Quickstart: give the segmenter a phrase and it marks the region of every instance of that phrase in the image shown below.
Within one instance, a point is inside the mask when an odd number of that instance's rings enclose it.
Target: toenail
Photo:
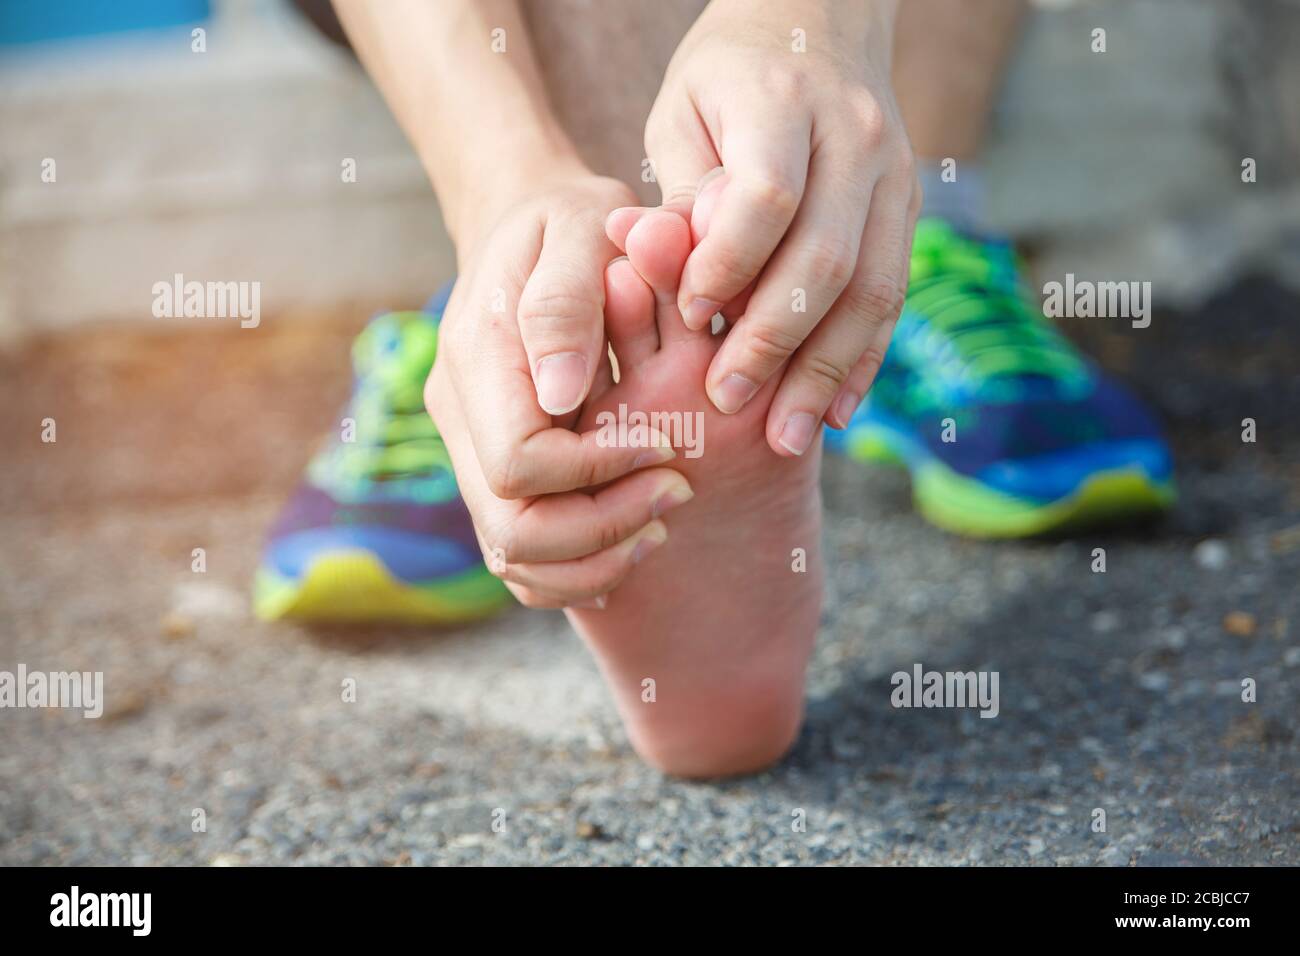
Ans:
[[[581,401],[586,387],[587,359],[575,351],[546,356],[537,362],[535,374],[535,382],[540,406],[550,415],[559,415],[572,411]]]
[[[738,373],[732,373],[720,382],[716,387],[712,396],[713,401],[718,410],[726,414],[732,414],[740,410],[754,395],[759,388],[756,384]]]
[[[722,308],[720,303],[701,297],[697,297],[690,301],[683,312],[683,318],[687,327],[693,330],[701,329],[709,325],[713,317]]]
[[[778,440],[781,445],[795,455],[802,455],[807,451],[815,436],[816,420],[810,413],[803,412],[792,415],[787,421]]]
[[[841,427],[847,427],[861,400],[857,393],[847,392],[839,398],[836,404],[834,414]]]
[[[694,493],[689,485],[682,483],[675,485],[656,499],[652,506],[652,519],[660,516],[670,510],[694,498]]]

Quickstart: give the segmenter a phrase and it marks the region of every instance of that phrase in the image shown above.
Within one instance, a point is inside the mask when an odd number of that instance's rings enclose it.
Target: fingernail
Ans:
[[[703,298],[694,298],[687,305],[683,313],[684,321],[687,327],[693,330],[699,330],[710,324],[713,317],[721,308],[721,303]]]
[[[547,356],[538,361],[535,374],[535,382],[540,406],[550,415],[559,415],[572,411],[582,400],[586,384],[587,361],[584,356],[574,351]]]
[[[817,422],[812,414],[804,412],[792,415],[787,421],[778,440],[781,445],[795,455],[802,455],[807,451],[815,436]]]
[[[658,547],[666,540],[667,534],[665,527],[660,526],[645,533],[634,548],[631,558],[633,564],[637,564]]]
[[[725,414],[732,414],[740,410],[754,395],[758,390],[758,385],[738,373],[732,373],[717,385],[711,397],[715,406]]]
[[[678,483],[655,500],[652,506],[652,519],[657,518],[668,511],[694,498],[694,493],[690,486],[684,483]]]
[[[567,606],[572,608],[593,609],[605,609],[607,604],[607,598],[604,594],[581,602],[573,603]]]
[[[860,396],[851,392],[846,392],[836,402],[834,414],[841,427],[847,427],[861,400]]]
[[[649,465],[662,463],[674,458],[676,453],[670,445],[657,445],[638,454],[633,462],[633,470]]]

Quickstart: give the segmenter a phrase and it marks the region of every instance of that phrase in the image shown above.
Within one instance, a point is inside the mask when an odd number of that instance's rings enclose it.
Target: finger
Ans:
[[[534,590],[506,581],[506,586],[517,600],[525,607],[536,610],[546,609],[551,610],[560,610],[568,605],[560,598],[544,595]]]
[[[596,598],[613,590],[641,560],[665,542],[669,533],[662,520],[653,520],[627,539],[611,547],[575,560],[507,565],[503,575],[504,579],[547,597],[560,599],[566,605]]]
[[[718,199],[729,180],[723,169],[721,167],[707,175],[701,185],[691,213],[692,242],[697,245],[707,234]],[[735,298],[724,304],[720,310],[721,314],[728,324],[733,324],[743,315],[756,284],[756,280],[745,287]]]
[[[539,406],[518,323],[509,318],[516,301],[511,301],[512,273],[504,267],[469,287],[456,286],[447,311],[458,320],[444,323],[440,332],[439,357],[425,400],[437,421],[432,385],[442,369],[463,419],[466,447],[457,450],[448,445],[453,455],[472,456],[489,492],[502,500],[573,490],[605,483],[630,471],[669,460],[674,455],[662,435],[649,435],[650,447],[608,447],[599,443],[597,431],[582,435],[554,426],[552,418]],[[485,253],[485,261],[509,263],[525,274],[540,245],[540,235],[533,237],[512,237]]]
[[[476,518],[492,503],[489,499],[513,499],[598,486],[637,469],[660,465],[676,456],[666,436],[647,428],[645,444],[617,446],[603,441],[599,429],[580,434],[565,429],[548,427],[551,419],[530,400],[518,405],[519,399],[530,394],[532,385],[517,340],[513,351],[503,358],[489,351],[496,344],[485,321],[466,347],[475,357],[475,365],[461,387],[453,387],[454,365],[437,364],[426,388],[426,405],[439,426],[453,462],[460,489]]]
[[[756,283],[752,283],[733,300],[721,309],[722,316],[731,324],[738,322],[745,312],[756,285]]]
[[[739,411],[808,337],[846,287],[855,270],[871,195],[871,184],[859,184],[833,170],[824,153],[813,165],[813,179],[791,228],[761,275],[744,312],[724,341],[708,372],[706,387],[713,404],[726,415]]]
[[[488,569],[507,582],[516,583],[529,572],[516,570],[530,564],[520,558],[563,556],[559,564],[620,547],[629,539],[644,537],[647,527],[663,524],[657,518],[693,497],[690,486],[677,471],[662,468],[627,476],[592,495],[572,494],[541,497],[524,511],[492,495],[472,453],[453,392],[436,384],[434,389],[444,413],[440,418],[447,424],[446,435],[459,489],[474,519],[474,531]],[[534,575],[529,579],[539,583],[567,580],[574,576],[562,569],[556,574]],[[611,560],[594,565],[596,571],[626,564],[626,548]],[[539,606],[514,586],[510,589],[528,606]],[[573,596],[567,594],[552,606],[562,606]],[[633,559],[646,552],[648,545],[639,552],[631,548]],[[549,569],[553,563],[543,561],[535,566]]]
[[[627,258],[619,258],[605,269],[606,298],[605,317],[606,331],[618,360],[621,373],[634,369],[659,349],[659,334],[655,319],[655,303],[652,291]]]
[[[745,127],[727,134],[721,150],[729,178],[717,201],[707,233],[686,262],[677,302],[689,329],[703,329],[722,306],[742,291],[760,273],[792,223],[804,192],[810,156],[810,128],[808,116],[778,113],[753,126]]]
[[[891,342],[896,322],[887,322],[881,326],[836,396],[826,414],[825,421],[833,427],[842,429],[847,427],[862,400],[868,393],[883,364]],[[910,274],[911,250],[915,226],[921,206],[921,193],[919,184],[914,187],[908,211],[906,238],[901,258],[901,268]]]
[[[507,582],[506,586],[521,604],[532,609],[550,609],[555,610],[567,608],[575,608],[600,610],[606,607],[607,599],[605,595],[579,601],[567,601],[560,597],[548,595],[538,591],[515,584]]]
[[[698,245],[707,235],[719,200],[730,179],[723,167],[719,166],[712,170],[704,176],[698,185],[695,199],[689,211],[693,244]],[[679,208],[670,211],[682,212]]]
[[[821,421],[831,403],[868,348],[879,342],[878,332],[892,328],[902,308],[908,275],[904,258],[907,240],[909,190],[905,181],[899,189],[883,181],[875,188],[855,272],[846,289],[790,362],[768,413],[767,430],[768,443],[779,454],[800,455],[810,447]],[[883,351],[874,352],[868,361],[878,366],[883,359]]]
[[[598,227],[583,221],[551,220],[545,226],[540,254],[520,296],[517,315],[519,329],[536,388],[537,402],[550,416],[562,415],[575,409],[586,397],[599,360],[604,337],[603,309],[604,301],[603,267],[617,252]]]
[[[518,582],[520,576],[544,585],[551,581],[560,588],[566,580],[592,585],[604,571],[607,582],[622,578],[618,569],[636,561],[667,533],[659,516],[690,497],[690,488],[681,475],[667,468],[629,476],[591,496],[575,495],[541,498],[540,502],[556,502],[550,515],[541,504],[533,516],[523,516],[524,530],[507,543],[495,544],[483,529],[510,528],[519,514],[517,507],[504,503],[491,494],[473,452],[458,399],[447,378],[436,366],[426,391],[431,407],[437,407],[462,496],[475,520],[475,534],[489,570],[506,581],[510,591],[529,607],[560,607],[574,602],[602,606],[591,594],[557,594],[552,587],[531,588]],[[615,544],[593,554],[606,554],[604,559],[565,571],[564,562],[536,564],[546,572],[529,576],[526,564],[511,566],[507,554],[576,554],[597,547],[605,540],[617,540]],[[581,540],[584,527],[605,529],[597,536]],[[579,540],[565,539],[576,530]],[[648,534],[651,543],[641,544]]]
[[[646,146],[652,169],[661,192],[661,209],[677,213],[688,220],[702,183],[713,170],[720,168],[721,162],[714,149],[712,136],[696,111],[673,112],[671,124],[657,123],[654,113],[646,129]]]
[[[499,565],[575,560],[613,546],[626,539],[655,519],[690,500],[694,494],[688,481],[676,470],[669,468],[652,468],[626,476],[594,493],[574,492],[538,497],[517,514],[505,514],[482,521],[480,533],[484,552]]]
[[[506,526],[516,506],[502,501],[490,492],[472,443],[459,398],[448,374],[445,358],[440,355],[425,386],[425,404],[447,447],[457,488],[473,520],[473,530],[487,568],[499,576],[506,566],[505,553],[485,540],[481,528]]]
[[[629,472],[666,463],[676,457],[667,436],[648,426],[645,431],[645,444],[626,447],[614,447],[605,442],[603,430],[596,429],[580,434],[561,429],[549,429],[531,436],[521,445],[513,458],[504,458],[501,449],[494,449],[489,458],[495,462],[505,462],[498,470],[486,473],[488,486],[496,497],[509,500],[563,492],[602,485]]]
[[[883,361],[883,353],[873,343],[862,355],[852,369],[823,417],[825,422],[832,427],[839,429],[847,428],[875,378]]]

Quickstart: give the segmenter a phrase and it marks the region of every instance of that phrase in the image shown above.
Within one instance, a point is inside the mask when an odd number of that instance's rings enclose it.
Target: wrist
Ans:
[[[434,144],[420,150],[424,166],[438,196],[446,227],[460,255],[470,248],[511,208],[558,183],[592,174],[562,130],[540,126],[531,130],[515,129],[504,135],[494,135],[479,145],[465,140],[450,158],[445,142],[440,148]]]

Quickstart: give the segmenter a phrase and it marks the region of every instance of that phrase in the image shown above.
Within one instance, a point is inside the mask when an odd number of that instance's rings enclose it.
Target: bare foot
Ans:
[[[823,584],[820,542],[819,434],[803,457],[783,458],[771,452],[765,437],[765,419],[779,375],[735,416],[718,413],[704,391],[705,373],[722,339],[686,328],[675,304],[676,288],[690,245],[689,226],[672,212],[650,212],[627,235],[628,260],[612,262],[607,272],[607,329],[620,369],[620,380],[588,400],[579,429],[599,428],[622,410],[631,425],[636,413],[677,412],[699,432],[682,430],[681,439],[702,439],[695,449],[680,446],[674,463],[694,488],[695,498],[664,517],[668,539],[648,552],[601,609],[569,609],[570,621],[593,651],[612,690],[633,745],[648,762],[668,772],[688,776],[718,776],[756,771],[779,759],[794,741],[802,718],[805,670],[819,623]]]

